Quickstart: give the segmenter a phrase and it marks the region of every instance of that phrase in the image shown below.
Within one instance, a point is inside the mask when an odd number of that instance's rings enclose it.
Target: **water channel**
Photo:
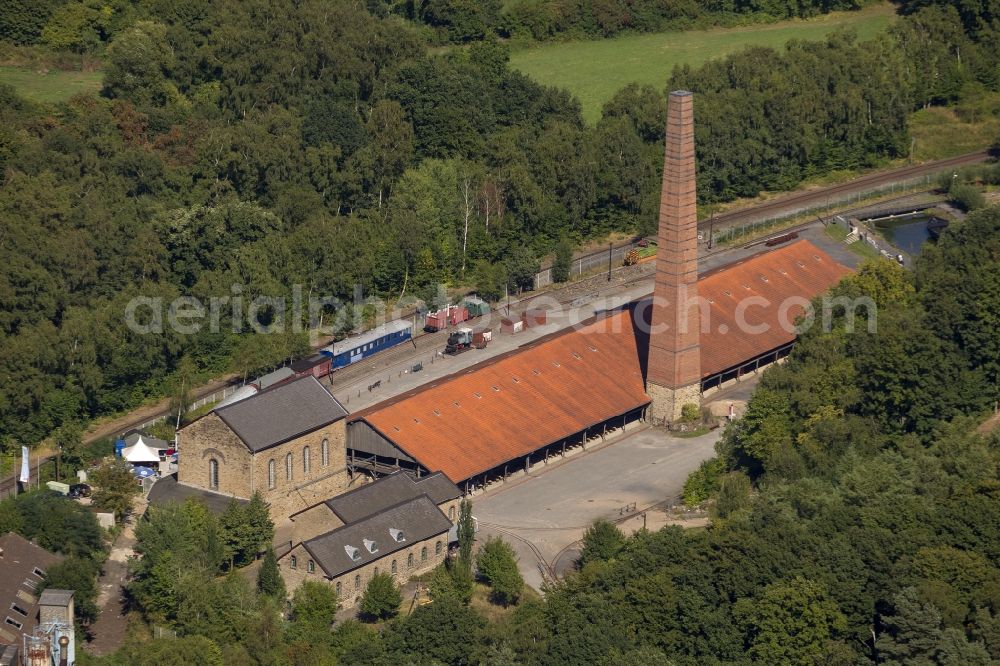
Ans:
[[[937,217],[922,212],[868,221],[878,231],[895,247],[911,256],[919,255],[922,246],[929,240],[936,239],[937,232],[946,222]]]

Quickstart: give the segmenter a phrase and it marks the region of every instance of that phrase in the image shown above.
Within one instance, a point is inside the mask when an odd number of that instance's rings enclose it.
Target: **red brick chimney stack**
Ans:
[[[653,423],[670,423],[679,420],[683,404],[700,405],[700,385],[701,375],[699,339],[700,321],[697,300],[697,232],[693,97],[689,91],[674,91],[669,95],[665,150],[665,159],[659,217],[658,243],[647,377],[647,392],[652,400],[648,413]]]

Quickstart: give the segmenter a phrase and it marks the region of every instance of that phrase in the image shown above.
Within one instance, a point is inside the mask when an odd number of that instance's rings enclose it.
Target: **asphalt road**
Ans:
[[[549,575],[560,554],[581,538],[586,528],[597,518],[616,520],[665,501],[673,501],[678,497],[689,474],[714,454],[714,444],[722,434],[719,429],[697,438],[675,438],[663,429],[636,427],[615,441],[600,448],[579,452],[556,463],[534,468],[530,474],[486,492],[473,499],[473,512],[480,525],[479,541],[491,536],[500,536],[511,543],[518,555],[521,572],[528,584],[540,590],[544,575]],[[622,511],[632,504],[636,510]]]

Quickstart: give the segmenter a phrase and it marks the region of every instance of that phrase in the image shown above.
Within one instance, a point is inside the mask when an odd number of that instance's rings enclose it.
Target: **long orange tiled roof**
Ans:
[[[456,483],[523,456],[591,426],[648,404],[644,381],[648,336],[632,324],[636,311],[650,311],[642,306],[613,312],[574,331],[562,331],[351,415],[350,420],[364,420],[428,470],[441,472]],[[850,271],[807,240],[802,240],[703,275],[698,282],[699,295],[708,302],[710,330],[701,333],[702,377],[707,377],[738,365],[794,340],[795,332],[781,327],[779,317],[793,323],[802,308],[793,304],[784,314],[780,306],[790,298],[809,299],[824,292]],[[738,327],[737,308],[741,298],[763,297],[770,305],[745,308],[746,323],[767,326],[766,332],[748,333]]]
[[[352,419],[360,417],[431,471],[440,470],[455,483],[519,458],[579,431],[648,403],[631,314],[627,309],[593,321],[579,330],[554,335],[436,383],[358,413]]]
[[[710,317],[707,330],[702,314],[701,357],[702,376],[707,377],[740,364],[793,341],[796,336],[794,325],[796,318],[804,312],[802,303],[827,291],[851,271],[807,240],[798,240],[792,244],[756,256],[703,275],[698,282],[698,296],[707,301]],[[742,301],[743,321],[754,328],[740,327],[738,317]],[[766,327],[764,331],[754,332],[758,327]]]

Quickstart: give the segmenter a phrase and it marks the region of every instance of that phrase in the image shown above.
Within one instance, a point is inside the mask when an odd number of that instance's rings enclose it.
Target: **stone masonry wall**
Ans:
[[[252,462],[251,454],[241,439],[214,413],[210,413],[182,429],[179,434],[178,482],[242,498],[249,498],[252,494],[250,473]],[[212,458],[218,462],[218,489],[211,488],[209,482],[209,462]]]
[[[652,383],[647,383],[646,391],[652,401],[648,409],[647,418],[653,425],[667,425],[681,419],[682,409],[685,404],[701,405],[700,383],[674,389],[660,386]]]
[[[292,520],[293,524],[291,543],[297,544],[334,530],[344,524],[324,502],[295,515]]]
[[[309,572],[310,555],[304,547],[298,545],[278,560],[279,569],[285,582],[287,592],[290,597],[301,583],[305,581],[325,582],[336,588],[340,584],[338,595],[342,608],[351,608],[358,605],[368,583],[377,572],[391,573],[393,560],[398,564],[395,578],[398,584],[402,585],[412,577],[429,571],[444,561],[447,556],[448,546],[446,533],[427,540],[416,543],[333,579],[328,579],[316,563],[313,572]],[[291,567],[292,557],[296,557],[296,568]],[[426,559],[422,559],[422,551],[426,547]],[[409,559],[412,554],[413,566],[409,566]],[[436,545],[440,543],[440,553]]]
[[[344,492],[350,483],[350,477],[346,468],[346,438],[345,421],[342,419],[283,444],[258,452],[254,457],[253,486],[270,505],[272,518],[277,522],[287,519],[290,515]],[[322,442],[325,438],[329,444],[329,459],[326,465],[322,464]],[[274,461],[274,485],[270,488],[268,468],[270,461]],[[288,477],[286,460],[291,454],[291,480]],[[304,461],[306,446],[309,451],[309,463],[307,471]]]
[[[281,523],[292,514],[342,493],[351,482],[346,467],[346,433],[343,419],[287,442],[252,454],[239,437],[213,412],[183,428],[179,436],[178,482],[242,498],[249,498],[257,490],[270,506],[271,518]],[[209,462],[212,458],[218,462],[218,489],[211,488],[209,482]],[[328,440],[328,462],[323,465],[322,442]],[[273,484],[268,470],[273,460]],[[308,446],[309,464],[305,465],[305,453]],[[290,454],[290,473],[288,464]]]

